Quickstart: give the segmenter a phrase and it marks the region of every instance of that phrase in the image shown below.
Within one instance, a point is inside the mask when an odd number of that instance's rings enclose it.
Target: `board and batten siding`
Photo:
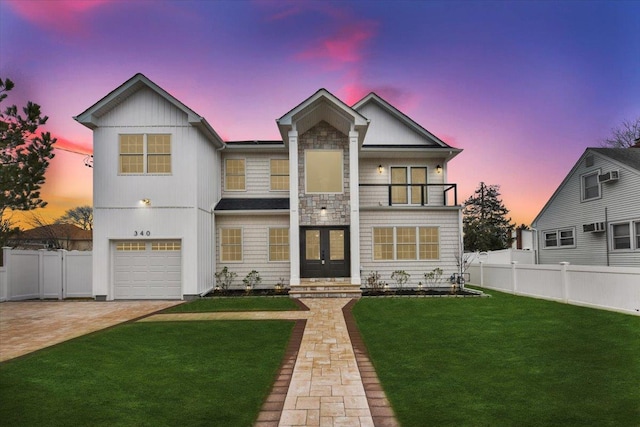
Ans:
[[[412,158],[373,159],[367,158],[359,160],[359,183],[378,184],[391,184],[390,167],[427,167],[427,184],[442,184],[444,173],[440,174],[436,173],[436,166],[445,164],[443,159],[421,158],[418,156]],[[389,189],[385,186],[363,186],[359,187],[360,201],[360,207],[388,206],[389,202]],[[444,186],[432,186],[427,188],[427,206],[444,206]],[[383,172],[379,174],[378,169],[379,164],[383,166]]]
[[[216,217],[216,257],[217,271],[220,271],[226,265],[231,272],[238,274],[232,287],[237,288],[243,288],[242,279],[252,270],[258,271],[262,280],[260,288],[271,288],[277,284],[280,278],[284,278],[287,286],[290,275],[290,261],[269,261],[269,228],[289,228],[289,215],[257,215],[247,216],[235,215],[231,216],[221,215]],[[242,250],[243,260],[239,262],[221,262],[220,257],[220,232],[221,228],[242,228]],[[297,241],[289,244],[299,244]]]
[[[254,153],[228,150],[222,152],[220,177],[222,196],[224,198],[243,198],[247,197],[268,198],[285,198],[289,197],[289,191],[270,191],[270,159],[288,159],[288,155],[285,153],[272,152],[268,153]],[[225,159],[245,159],[245,191],[225,191]]]
[[[393,282],[390,277],[394,270],[404,270],[411,275],[410,281],[406,286],[417,286],[419,281],[425,283],[423,274],[440,267],[443,271],[443,281],[457,271],[456,255],[460,248],[459,223],[459,210],[448,210],[426,211],[422,210],[408,211],[365,211],[360,213],[360,248],[362,271],[362,284],[366,283],[366,278],[371,271],[379,271],[381,279],[393,287]],[[439,227],[440,260],[416,260],[374,261],[373,256],[373,230],[377,227]],[[446,279],[443,285],[449,286]]]
[[[369,102],[357,110],[357,111],[371,121],[367,131],[365,145],[414,145],[422,147],[426,144],[424,136],[419,134],[392,115],[375,102]]]
[[[579,265],[607,265],[607,248],[611,248],[611,233],[610,226],[606,233],[583,233],[583,224],[598,222],[605,222],[605,207],[607,220],[609,224],[640,219],[640,173],[593,152],[594,165],[587,168],[584,154],[573,171],[537,220],[534,226],[538,230],[539,264],[553,264],[564,261]],[[618,182],[601,183],[601,198],[587,201],[581,200],[581,176],[594,171],[604,173],[619,169],[620,175]],[[544,232],[566,228],[575,228],[575,248],[556,248],[544,249]],[[609,266],[640,266],[640,250],[609,250]]]

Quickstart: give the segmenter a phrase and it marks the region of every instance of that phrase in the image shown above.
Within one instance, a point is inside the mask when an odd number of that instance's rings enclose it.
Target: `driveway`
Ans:
[[[114,301],[103,302],[89,301],[23,301],[21,302],[6,302],[0,303],[0,362],[20,356],[83,335],[128,321],[139,318],[181,303],[182,301]]]

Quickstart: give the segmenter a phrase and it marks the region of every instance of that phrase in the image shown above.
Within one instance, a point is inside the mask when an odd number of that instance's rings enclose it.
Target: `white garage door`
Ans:
[[[182,299],[181,272],[181,240],[145,241],[122,241],[114,242],[114,299]]]

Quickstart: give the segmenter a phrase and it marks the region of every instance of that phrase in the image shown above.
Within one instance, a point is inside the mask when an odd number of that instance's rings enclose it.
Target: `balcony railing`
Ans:
[[[361,206],[457,206],[457,184],[443,183],[445,184],[390,184],[360,183],[360,202]]]

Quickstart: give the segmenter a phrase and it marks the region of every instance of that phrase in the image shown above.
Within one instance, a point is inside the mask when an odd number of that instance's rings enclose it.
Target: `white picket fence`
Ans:
[[[530,265],[513,262],[509,264],[487,264],[482,262],[469,266],[470,284],[475,284],[485,288],[508,292],[513,294],[557,301],[570,304],[640,315],[640,268],[572,265],[566,262],[555,265]]]
[[[0,268],[0,301],[11,301],[29,299],[56,299],[92,297],[92,253],[88,251],[74,251],[58,250],[54,251],[42,250],[16,250],[8,248],[3,248],[4,256],[4,266]]]

